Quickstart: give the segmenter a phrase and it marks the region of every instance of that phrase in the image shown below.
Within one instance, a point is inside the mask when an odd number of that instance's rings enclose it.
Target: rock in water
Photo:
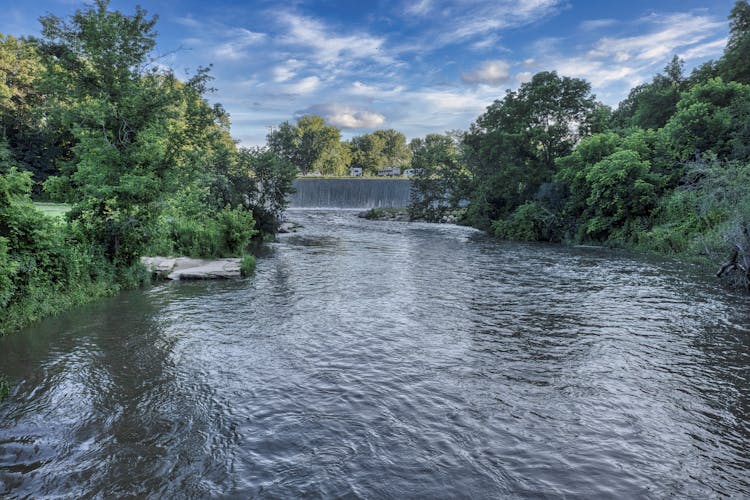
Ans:
[[[142,257],[141,262],[146,268],[159,277],[174,280],[228,279],[241,276],[241,258],[210,259],[196,259],[185,257],[172,258],[164,257]]]

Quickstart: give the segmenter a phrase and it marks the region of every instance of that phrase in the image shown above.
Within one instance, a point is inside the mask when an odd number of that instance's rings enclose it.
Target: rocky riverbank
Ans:
[[[425,222],[440,223],[457,224],[459,221],[459,214],[455,213],[448,213],[444,215],[438,220],[427,220],[424,218],[412,218],[408,209],[390,208],[374,208],[360,213],[359,212],[358,217],[370,220],[408,222]]]

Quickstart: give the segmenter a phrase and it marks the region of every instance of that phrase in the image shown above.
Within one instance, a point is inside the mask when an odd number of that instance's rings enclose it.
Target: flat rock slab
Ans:
[[[185,257],[142,257],[141,261],[144,266],[157,276],[172,280],[193,280],[237,278],[241,276],[241,258],[209,259],[197,259]]]

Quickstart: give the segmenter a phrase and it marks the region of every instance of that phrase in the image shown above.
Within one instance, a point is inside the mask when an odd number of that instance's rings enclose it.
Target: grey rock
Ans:
[[[241,258],[209,259],[196,259],[185,257],[172,258],[164,257],[142,257],[141,261],[144,266],[157,276],[172,280],[192,280],[237,278],[241,276]]]

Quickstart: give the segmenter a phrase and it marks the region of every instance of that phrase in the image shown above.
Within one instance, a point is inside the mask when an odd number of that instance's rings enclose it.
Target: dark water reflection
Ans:
[[[235,282],[170,284],[100,302],[0,340],[0,368],[15,386],[11,398],[0,406],[0,496],[297,497],[468,497],[703,498],[750,495],[750,320],[746,297],[730,295],[693,269],[595,250],[495,243],[466,228],[361,221],[351,213],[295,212],[290,216],[306,225],[300,233],[284,236],[252,278]]]

